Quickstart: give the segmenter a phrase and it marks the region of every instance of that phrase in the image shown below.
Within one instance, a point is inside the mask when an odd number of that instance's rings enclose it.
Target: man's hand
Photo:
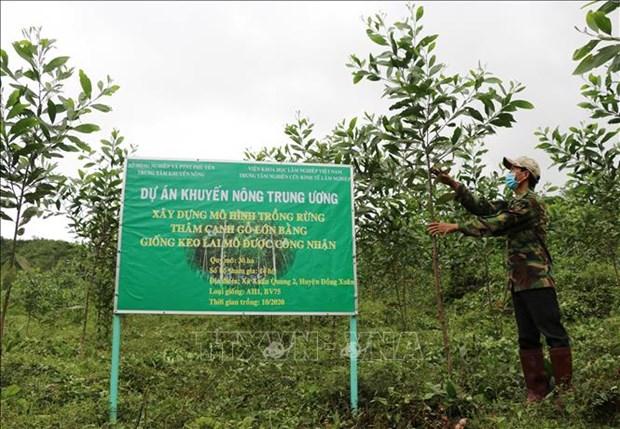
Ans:
[[[433,222],[427,225],[427,230],[430,235],[440,235],[444,236],[451,233],[458,231],[459,226],[458,224],[438,222]]]
[[[434,167],[431,167],[430,171],[436,178],[436,180],[453,188],[454,190],[458,186],[458,182],[453,179],[447,172],[442,171],[437,168],[433,166]]]

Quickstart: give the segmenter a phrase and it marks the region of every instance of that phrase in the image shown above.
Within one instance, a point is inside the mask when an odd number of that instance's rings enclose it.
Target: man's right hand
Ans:
[[[436,180],[453,188],[454,190],[458,186],[458,182],[457,182],[446,172],[444,172],[435,167],[431,167],[430,171],[436,178]]]
[[[434,236],[439,235],[444,236],[455,232],[459,230],[459,226],[458,224],[439,222],[432,222],[427,225],[427,231],[429,234]]]

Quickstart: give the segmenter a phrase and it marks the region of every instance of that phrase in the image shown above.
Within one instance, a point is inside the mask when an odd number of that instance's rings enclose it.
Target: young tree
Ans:
[[[367,256],[374,270],[394,280],[389,283],[394,289],[403,329],[406,329],[408,308],[406,287],[402,285],[406,275],[399,267],[414,267],[420,255],[430,256],[425,247],[426,235],[422,227],[424,221],[421,213],[419,200],[411,197],[407,189],[408,183],[401,183],[398,173],[398,164],[391,153],[386,150],[380,136],[375,131],[380,124],[376,115],[365,113],[361,121],[356,118],[340,121],[326,137],[318,139],[313,136],[314,123],[298,114],[295,122],[286,125],[285,132],[292,142],[281,147],[264,148],[256,153],[245,151],[246,159],[280,161],[348,164],[353,166],[355,183],[354,196],[357,247],[361,257]],[[398,251],[406,246],[411,252]]]
[[[609,16],[616,17],[616,23],[618,19],[616,11],[620,5],[617,1],[611,1],[599,2],[595,1],[587,4],[583,7],[602,3],[598,9],[588,11],[586,15],[586,27],[582,30],[577,29],[591,39],[573,53],[573,60],[580,61],[573,74],[584,75],[591,71],[603,69],[604,75],[589,74],[588,79],[581,88],[581,94],[587,99],[578,106],[590,111],[592,119],[601,119],[606,118],[609,124],[615,124],[620,123],[620,112],[619,108],[620,96],[620,84],[617,74],[620,70],[620,38],[612,35],[613,24]]]
[[[592,38],[587,44],[576,50],[573,59],[581,61],[575,72],[579,74],[594,70],[602,71],[602,75],[591,73],[587,76],[587,82],[581,87],[582,95],[588,100],[578,105],[590,111],[592,121],[571,127],[565,132],[560,131],[559,126],[552,130],[549,127],[535,131],[540,143],[538,147],[546,151],[559,169],[567,171],[569,179],[565,196],[576,204],[585,207],[579,213],[583,230],[589,230],[586,238],[590,243],[595,254],[610,260],[615,270],[617,282],[620,286],[619,264],[620,222],[618,215],[620,208],[620,144],[618,140],[620,117],[619,107],[620,99],[620,81],[617,73],[620,67],[620,39],[612,36],[612,21],[606,16],[612,13],[620,6],[618,2],[609,1],[604,3],[595,11],[587,11],[586,22],[595,35],[587,30],[582,31]],[[596,228],[591,228],[592,210],[596,211],[597,224]],[[588,52],[602,43],[609,43],[593,54]],[[607,129],[599,124],[605,119],[612,129]]]
[[[446,157],[468,143],[496,132],[497,127],[511,127],[515,120],[512,114],[519,109],[532,109],[532,104],[525,100],[514,99],[515,95],[523,90],[524,86],[514,81],[505,86],[499,78],[490,74],[480,66],[465,75],[456,74],[450,75],[445,74],[446,65],[439,61],[433,52],[438,35],[423,36],[421,23],[424,12],[423,6],[409,5],[410,17],[388,26],[380,15],[368,18],[366,32],[371,41],[382,47],[382,51],[376,54],[370,53],[366,60],[352,54],[349,66],[354,69],[353,76],[354,84],[364,79],[375,82],[382,82],[384,86],[384,96],[394,101],[389,109],[395,113],[382,116],[376,131],[397,166],[395,173],[401,183],[408,183],[407,193],[413,197],[425,197],[424,208],[428,220],[435,220],[437,203],[448,199],[444,197],[437,197],[431,171],[434,165],[444,162]],[[433,236],[432,241],[432,262],[438,319],[441,327],[448,372],[452,372],[448,327],[443,301],[437,243]]]
[[[10,258],[3,270],[4,297],[0,319],[0,342],[4,333],[6,317],[10,299],[11,285],[17,267],[25,268],[27,264],[16,252],[17,237],[24,233],[26,224],[34,217],[41,215],[45,207],[55,202],[59,186],[64,178],[57,173],[55,159],[62,158],[69,152],[88,150],[88,146],[78,135],[100,130],[96,124],[82,122],[85,117],[94,110],[105,112],[111,111],[109,106],[100,103],[100,99],[113,94],[119,87],[108,77],[106,81],[99,81],[95,92],[89,78],[83,70],[78,71],[82,92],[76,97],[68,97],[64,88],[65,81],[73,75],[74,69],[67,66],[69,56],[57,56],[52,58],[55,40],[41,37],[41,29],[32,27],[23,31],[24,39],[12,44],[14,51],[26,64],[10,66],[8,53],[4,49],[0,49],[0,118],[0,204],[0,218],[13,223],[13,246],[10,252]]]
[[[385,84],[384,96],[395,101],[390,108],[393,114],[380,116],[365,114],[363,125],[358,125],[356,117],[347,124],[344,120],[323,141],[311,138],[312,126],[305,118],[287,127],[286,132],[294,143],[275,149],[265,149],[254,155],[245,152],[247,157],[258,160],[267,159],[313,162],[342,162],[354,165],[356,186],[356,213],[361,221],[358,237],[386,239],[395,231],[408,231],[410,249],[416,245],[416,253],[426,240],[421,223],[426,212],[426,221],[435,219],[437,209],[445,205],[452,197],[448,193],[437,197],[430,169],[436,164],[447,166],[451,164],[447,157],[472,142],[494,133],[498,127],[511,127],[515,120],[512,114],[519,109],[530,109],[534,106],[528,101],[514,98],[525,86],[515,82],[504,85],[500,79],[479,67],[465,75],[445,75],[445,64],[439,62],[433,53],[438,35],[423,36],[421,22],[425,9],[409,5],[410,17],[388,26],[380,15],[368,19],[366,32],[371,40],[385,50],[377,54],[370,53],[367,60],[352,54],[349,66],[354,69],[352,82],[357,83],[364,79]],[[448,371],[452,371],[448,329],[444,308],[440,278],[437,242],[433,236],[431,253],[438,318],[441,327]]]
[[[101,139],[99,151],[91,150],[79,157],[84,161],[82,168],[78,170],[78,176],[67,181],[61,192],[66,204],[66,214],[70,221],[69,227],[76,236],[84,241],[88,250],[88,261],[85,272],[88,278],[84,307],[84,322],[81,342],[83,347],[85,339],[91,289],[95,292],[95,306],[97,310],[97,319],[108,320],[111,315],[113,300],[114,284],[117,260],[116,256],[119,228],[124,163],[128,155],[136,150],[134,146],[125,147],[123,138],[117,130],[113,130],[110,139]]]

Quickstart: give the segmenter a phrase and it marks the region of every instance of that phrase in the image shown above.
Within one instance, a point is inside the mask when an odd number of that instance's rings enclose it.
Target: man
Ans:
[[[549,382],[546,376],[540,333],[544,335],[548,345],[556,386],[570,388],[572,376],[572,361],[569,337],[560,320],[560,314],[552,271],[552,260],[545,243],[548,220],[544,206],[539,198],[533,191],[540,178],[540,169],[536,161],[526,156],[513,159],[503,158],[503,165],[510,170],[505,179],[507,187],[513,191],[514,197],[508,201],[487,201],[477,198],[462,185],[447,174],[436,169],[432,170],[438,181],[452,187],[456,192],[456,199],[471,213],[478,217],[474,221],[458,224],[435,222],[428,224],[428,232],[433,235],[444,235],[456,232],[475,237],[490,236],[507,236],[509,278],[508,285],[511,291],[517,325],[521,364],[527,388],[527,402],[541,401],[550,391]]]

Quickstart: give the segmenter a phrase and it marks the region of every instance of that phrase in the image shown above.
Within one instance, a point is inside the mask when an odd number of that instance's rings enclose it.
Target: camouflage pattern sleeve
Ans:
[[[505,235],[513,230],[531,227],[537,222],[538,214],[528,199],[524,198],[516,200],[508,207],[493,215],[487,216],[480,216],[472,221],[466,222],[459,224],[459,231],[466,235],[476,237]]]
[[[455,200],[459,202],[466,210],[475,215],[480,216],[486,216],[496,214],[501,210],[506,208],[507,206],[506,202],[500,200],[491,202],[481,198],[478,198],[469,191],[463,184],[459,184],[456,190]]]

